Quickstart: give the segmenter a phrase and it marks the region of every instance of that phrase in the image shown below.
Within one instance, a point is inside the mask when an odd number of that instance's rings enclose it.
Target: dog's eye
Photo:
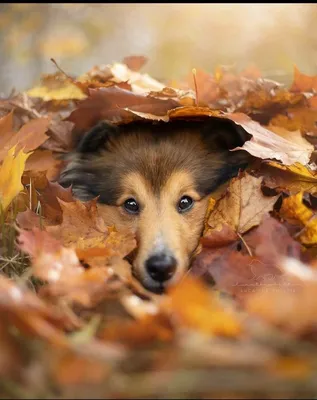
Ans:
[[[194,202],[194,201],[191,197],[187,196],[183,196],[180,200],[178,204],[178,210],[180,213],[184,212],[188,210],[193,206]]]
[[[139,206],[135,199],[131,198],[129,199],[127,199],[124,203],[124,207],[126,210],[127,211],[132,214],[137,214],[139,211]]]

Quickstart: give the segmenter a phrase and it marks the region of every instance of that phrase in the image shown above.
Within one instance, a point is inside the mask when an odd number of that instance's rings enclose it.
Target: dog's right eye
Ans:
[[[132,214],[137,214],[139,211],[139,206],[136,200],[132,198],[128,199],[124,202],[124,207],[126,211]]]

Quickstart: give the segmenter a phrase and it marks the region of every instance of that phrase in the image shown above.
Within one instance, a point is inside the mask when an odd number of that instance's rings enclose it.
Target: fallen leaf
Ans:
[[[233,114],[228,117],[240,126],[252,136],[251,140],[245,142],[242,147],[238,147],[232,150],[246,150],[253,156],[264,159],[276,159],[281,161],[286,165],[290,165],[299,162],[304,165],[308,164],[313,150],[313,147],[307,145],[299,147],[298,143],[294,143],[291,141],[277,135],[273,132],[263,127],[258,123],[252,120],[244,114]],[[272,125],[276,124],[271,120]]]
[[[177,285],[169,289],[168,296],[162,306],[164,310],[175,315],[180,320],[180,324],[199,331],[209,335],[215,335],[233,337],[238,336],[242,331],[242,327],[236,315],[228,309],[224,309],[214,293],[209,291],[205,285],[197,278],[187,276]]]
[[[41,85],[34,87],[26,92],[30,97],[39,97],[45,101],[58,100],[81,100],[87,97],[80,88],[72,83],[62,72],[58,72],[54,74],[48,74],[43,76],[41,81]]]
[[[280,211],[280,215],[287,220],[292,223],[298,224],[302,229],[298,237],[301,242],[305,245],[317,245],[317,215],[313,214],[315,213],[303,203],[303,192],[299,192],[299,193],[284,199]]]
[[[21,182],[21,178],[25,167],[25,163],[30,154],[26,154],[21,150],[17,155],[15,146],[9,150],[0,167],[0,204],[3,211],[5,211],[14,198],[18,195],[18,193],[24,189],[24,188]]]
[[[276,280],[277,290],[267,291],[257,291],[247,298],[246,307],[249,313],[256,314],[270,323],[286,330],[292,335],[300,336],[311,331],[315,334],[316,330],[316,322],[315,318],[317,306],[316,297],[316,280],[305,280],[288,274]],[[281,266],[293,263],[292,258],[286,258],[279,261]],[[297,259],[297,263],[301,264]]]
[[[174,100],[164,100],[133,93],[127,90],[121,89],[117,87],[108,87],[110,88],[92,89],[89,90],[89,97],[79,103],[77,109],[72,112],[68,119],[69,121],[73,122],[79,131],[88,129],[101,120],[107,120],[114,123],[131,121],[131,114],[123,109],[128,107],[130,111],[134,111],[148,113],[159,116],[165,116],[167,111],[178,106],[178,103]]]
[[[42,216],[46,218],[49,224],[53,225],[61,223],[63,218],[63,212],[59,202],[58,202],[57,198],[65,202],[74,202],[75,200],[73,197],[71,187],[66,189],[62,187],[59,183],[49,181],[45,189],[41,192],[40,199],[42,209],[41,212]]]
[[[281,256],[293,257],[295,260],[301,257],[301,245],[291,237],[286,227],[273,218],[265,215],[261,224],[256,228],[248,232],[240,240],[227,234],[233,231],[228,230],[225,224],[220,232],[212,231],[210,237],[207,233],[201,240],[203,247],[202,251],[196,258],[192,266],[191,271],[194,275],[203,276],[208,279],[212,278],[216,283],[218,288],[236,296],[243,301],[252,293],[258,290],[274,291],[277,284],[277,277],[283,276],[283,271],[280,269],[279,264]],[[287,285],[287,279],[283,282]]]
[[[214,230],[218,230],[224,225],[228,226],[235,232],[242,234],[259,224],[266,213],[272,210],[278,196],[268,197],[264,196],[261,190],[261,186],[262,178],[256,178],[246,173],[242,173],[238,177],[231,180],[229,187],[223,196],[216,204],[206,222],[205,235],[210,235]]]
[[[290,89],[291,92],[304,92],[317,91],[317,76],[309,76],[302,73],[299,70],[295,65],[294,67],[294,75],[293,82]]]
[[[44,133],[47,131],[49,123],[49,118],[38,118],[40,119],[35,119],[28,122],[24,125],[21,128],[18,133],[11,132],[10,137],[5,136],[4,142],[2,141],[0,136],[0,143],[1,147],[0,154],[0,160],[2,160],[10,149],[15,146],[15,151],[19,152],[22,148],[26,154],[27,153],[37,148],[46,141],[49,137]]]

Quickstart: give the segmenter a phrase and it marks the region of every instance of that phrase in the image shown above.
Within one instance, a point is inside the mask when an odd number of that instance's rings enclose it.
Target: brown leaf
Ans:
[[[3,276],[0,276],[0,289],[1,293],[0,300],[0,309],[2,314],[6,313],[9,321],[25,335],[43,339],[54,345],[63,346],[68,346],[68,341],[63,331],[69,323],[69,319],[63,315],[53,306],[49,307],[31,291],[19,287],[19,286]]]
[[[4,158],[10,148],[16,146],[15,150],[17,154],[23,148],[25,153],[27,153],[37,148],[46,141],[49,137],[44,133],[47,131],[49,124],[49,118],[40,118],[27,122],[17,133],[11,132],[9,139],[5,134],[4,140],[0,139],[0,144],[1,148],[0,153],[0,161]]]
[[[145,65],[148,60],[148,58],[143,56],[128,56],[123,59],[123,64],[127,65],[128,68],[133,71],[138,71]]]
[[[43,280],[48,282],[67,281],[74,278],[78,275],[82,274],[84,270],[78,259],[74,250],[63,247],[60,241],[57,240],[47,232],[34,227],[31,231],[21,230],[19,236],[19,246],[22,250],[30,255],[32,260],[32,270],[34,275]]]
[[[74,202],[75,200],[72,195],[72,191],[70,187],[66,189],[62,187],[59,183],[48,182],[48,183],[44,190],[41,194],[40,198],[42,209],[42,214],[46,219],[46,224],[52,224],[50,225],[60,224],[63,218],[62,216],[63,214],[62,209],[57,199],[58,198],[65,202]]]
[[[274,117],[270,120],[270,125],[282,127],[290,131],[299,130],[303,133],[308,134],[315,137],[317,134],[316,122],[317,118],[317,110],[313,108],[303,107],[294,107],[286,110],[283,114],[279,114]],[[300,160],[297,161],[301,162]],[[305,164],[304,162],[301,163]]]
[[[246,173],[242,173],[238,177],[231,180],[229,188],[223,196],[217,203],[209,216],[207,221],[205,234],[210,235],[213,230],[219,230],[223,225],[227,225],[235,232],[242,234],[259,224],[266,213],[272,210],[278,196],[270,197],[264,196],[261,190],[261,184],[262,178],[256,178]]]
[[[79,131],[88,129],[101,120],[107,120],[114,123],[131,121],[131,114],[123,109],[130,108],[128,110],[153,114],[159,116],[164,116],[169,110],[178,106],[178,103],[174,100],[165,100],[157,99],[139,94],[135,94],[127,90],[121,89],[117,87],[108,87],[110,88],[92,89],[89,90],[90,96],[86,99],[79,103],[77,109],[72,112],[68,119],[69,121],[73,122]]]
[[[215,247],[214,237],[217,233],[212,231],[212,237],[206,236],[202,239],[203,249],[195,260],[191,270],[194,275],[203,276],[214,279],[218,288],[233,294],[242,300],[256,290],[274,290],[277,277],[283,275],[283,271],[279,268],[279,263],[282,256],[292,257],[298,259],[301,255],[301,247],[290,235],[285,227],[274,218],[266,216],[258,227],[244,235],[243,239],[234,241],[232,240],[230,245],[227,241],[219,242],[219,247]],[[223,237],[226,232],[221,230],[218,235]]]
[[[32,229],[33,227],[40,228],[41,228],[41,220],[39,215],[38,215],[33,211],[29,209],[25,210],[27,211],[19,212],[16,218],[16,222],[17,222],[20,228],[28,230]]]
[[[84,203],[77,200],[73,202],[66,202],[58,199],[63,215],[62,224],[55,226],[49,226],[47,229],[53,236],[60,239],[65,247],[75,246],[83,249],[93,247],[104,247],[106,239],[109,233],[109,230],[100,216],[97,209],[97,205],[95,200]]]
[[[282,161],[283,164],[290,165],[299,162],[305,165],[309,162],[313,149],[309,144],[299,147],[299,144],[286,139],[263,127],[258,123],[252,120],[244,114],[233,114],[226,116],[239,125],[252,136],[251,140],[247,141],[242,147],[238,147],[234,150],[244,149],[254,156],[264,159],[276,159]],[[271,121],[274,126],[276,124]]]
[[[3,140],[3,136],[7,134],[7,133],[11,133],[13,130],[13,110],[0,119],[0,138],[1,142]]]

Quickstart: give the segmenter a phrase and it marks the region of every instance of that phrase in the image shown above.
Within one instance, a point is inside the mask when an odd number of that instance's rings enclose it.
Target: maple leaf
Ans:
[[[0,167],[0,203],[2,210],[6,210],[9,205],[19,192],[23,190],[24,188],[21,182],[21,178],[25,167],[25,163],[30,154],[25,154],[22,150],[16,155],[14,155],[16,152],[15,146],[9,150],[7,155],[4,159],[2,164]]]
[[[283,200],[282,206],[280,210],[280,215],[284,218],[293,223],[300,225],[302,229],[298,237],[301,242],[306,245],[317,245],[317,217],[311,209],[306,206],[303,202],[303,192],[300,192]]]
[[[256,178],[246,173],[242,173],[238,177],[231,180],[229,187],[223,196],[216,204],[207,219],[205,232],[206,236],[223,225],[227,225],[235,232],[242,234],[259,224],[266,213],[272,210],[278,196],[268,197],[264,196],[261,190],[261,186],[262,178]]]
[[[19,248],[30,255],[32,259],[32,268],[34,275],[43,280],[55,282],[56,281],[68,280],[84,272],[84,269],[78,259],[74,250],[63,247],[60,241],[57,240],[48,233],[37,228],[33,228],[31,231],[21,230],[19,236]]]
[[[62,187],[59,183],[55,182],[53,183],[49,181],[47,185],[40,195],[40,199],[42,208],[42,215],[53,225],[61,223],[63,218],[63,212],[59,202],[58,202],[57,198],[65,202],[74,202],[75,200],[72,195],[72,191],[70,187],[66,189]]]
[[[49,118],[39,118],[28,122],[24,125],[21,128],[18,133],[10,132],[10,136],[6,135],[0,138],[0,143],[1,147],[0,154],[0,160],[4,158],[9,149],[16,145],[16,152],[20,151],[23,148],[25,153],[27,153],[35,149],[45,142],[49,137],[44,133],[47,131],[49,123]]]
[[[84,203],[77,200],[73,202],[67,202],[57,199],[63,213],[62,224],[55,226],[50,226],[47,228],[48,232],[52,233],[55,237],[60,238],[62,242],[66,247],[72,245],[82,248],[86,248],[99,246],[103,247],[109,232],[103,220],[98,213],[96,201],[94,200]]]

